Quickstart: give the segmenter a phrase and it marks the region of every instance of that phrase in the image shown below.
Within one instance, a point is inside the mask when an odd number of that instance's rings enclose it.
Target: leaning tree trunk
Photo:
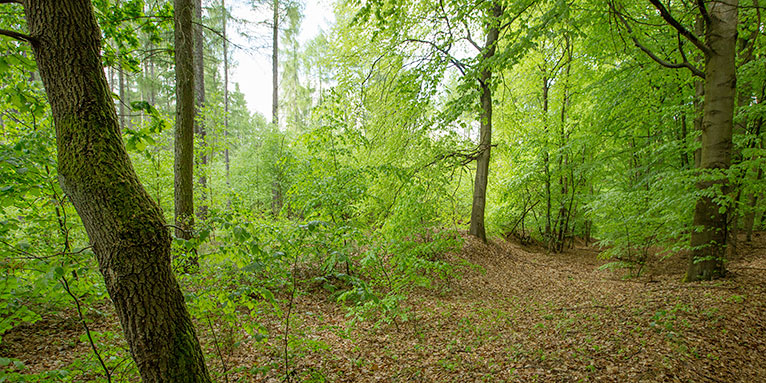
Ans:
[[[170,267],[170,237],[160,210],[143,188],[132,166],[121,138],[118,120],[100,59],[101,35],[89,0],[24,0],[24,6],[30,34],[35,40],[33,46],[40,73],[50,102],[56,129],[60,183],[81,217],[99,264],[107,290],[114,304],[133,357],[144,382],[210,382],[200,346],[180,289]]]
[[[193,53],[193,29],[192,25],[194,6],[192,0],[174,0],[175,16],[175,30],[174,34],[175,48],[176,106],[175,136],[174,141],[175,153],[174,168],[175,214],[176,238],[191,239],[194,222],[193,195],[193,175],[195,100]]]
[[[491,148],[492,116],[492,91],[491,87],[492,71],[488,63],[495,54],[497,42],[499,38],[499,25],[502,14],[502,8],[500,4],[495,2],[492,9],[493,14],[488,28],[486,44],[482,57],[483,68],[480,79],[480,101],[481,105],[480,122],[480,134],[477,161],[477,168],[475,178],[470,229],[470,234],[486,242],[485,217],[486,196]]]
[[[731,162],[733,120],[736,79],[735,53],[738,16],[738,0],[721,0],[714,2],[708,2],[709,18],[706,30],[706,38],[709,49],[706,53],[705,80],[702,132],[702,146],[700,158],[700,168],[704,171],[727,171]],[[700,229],[693,231],[691,239],[692,253],[685,280],[689,281],[706,280],[721,276],[725,273],[724,263],[727,233],[727,213],[710,197],[702,196],[697,200],[693,224]],[[702,190],[721,185],[726,190],[725,175],[718,180],[700,182],[697,187]]]

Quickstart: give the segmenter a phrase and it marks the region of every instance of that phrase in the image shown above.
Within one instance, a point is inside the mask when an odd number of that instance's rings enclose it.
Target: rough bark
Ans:
[[[174,33],[175,53],[176,103],[175,137],[174,144],[175,154],[174,167],[175,215],[176,237],[190,239],[194,223],[193,194],[193,179],[195,99],[193,55],[193,29],[192,25],[194,6],[192,0],[174,0],[175,18],[175,29]]]
[[[206,141],[206,129],[204,123],[203,111],[205,103],[204,55],[204,46],[202,20],[202,0],[194,0],[195,9],[194,38],[194,74],[195,96],[195,131],[199,141],[199,147],[201,152],[199,156],[198,179],[200,190],[200,196],[201,202],[197,210],[197,216],[200,220],[204,220],[207,215],[207,186],[206,167],[208,160]]]
[[[200,346],[181,292],[170,267],[170,237],[160,210],[143,188],[130,162],[121,137],[118,119],[100,60],[101,35],[89,0],[25,0],[24,4],[29,33],[38,41],[33,46],[39,70],[50,102],[56,130],[60,184],[82,219],[105,281],[106,288],[114,304],[133,357],[144,382],[210,382]]]
[[[702,146],[700,156],[700,168],[704,171],[726,171],[731,163],[733,119],[736,84],[735,52],[738,16],[738,0],[720,0],[707,2],[709,18],[706,24],[706,40],[710,49],[705,53],[705,79],[702,130]],[[725,211],[721,212],[719,204],[709,197],[701,196],[696,203],[693,225],[699,228],[692,233],[691,240],[692,252],[685,281],[707,280],[721,276],[725,274],[724,261],[726,250],[727,226],[727,215]],[[726,194],[725,180],[700,182],[697,187],[701,190],[720,185]]]
[[[475,177],[470,229],[470,234],[486,242],[485,217],[486,196],[488,181],[488,174],[492,142],[491,138],[492,132],[492,69],[487,62],[495,55],[497,42],[499,38],[499,21],[502,15],[502,6],[495,1],[492,8],[492,16],[488,26],[486,42],[482,55],[482,67],[479,81],[481,110],[480,115],[480,132],[477,162],[477,168]]]

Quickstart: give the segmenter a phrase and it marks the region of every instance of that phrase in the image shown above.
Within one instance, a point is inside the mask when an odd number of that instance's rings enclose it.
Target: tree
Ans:
[[[175,44],[175,69],[176,87],[175,156],[174,170],[175,178],[174,186],[175,194],[175,215],[176,237],[187,239],[191,238],[194,222],[193,195],[194,126],[195,114],[195,83],[193,31],[193,20],[194,4],[192,0],[174,0],[175,18],[174,40]]]
[[[728,233],[727,204],[720,198],[727,193],[726,173],[731,164],[733,120],[736,83],[735,51],[737,40],[738,10],[738,0],[700,1],[696,4],[697,20],[702,23],[703,37],[686,27],[672,15],[671,10],[658,0],[649,0],[665,23],[674,29],[678,36],[678,53],[683,62],[678,63],[666,61],[644,46],[632,32],[631,28],[624,16],[616,11],[617,16],[630,34],[635,45],[660,65],[671,68],[686,68],[694,75],[704,79],[704,98],[702,124],[702,144],[699,167],[702,172],[702,179],[697,186],[700,193],[695,209],[693,223],[698,228],[693,231],[691,237],[692,256],[687,269],[686,281],[710,280],[725,274],[724,262]],[[682,42],[687,40],[704,55],[704,70],[700,69],[688,61]],[[717,196],[710,192],[717,188],[721,189]]]
[[[205,172],[205,168],[208,162],[208,157],[206,145],[206,130],[204,121],[205,93],[204,49],[204,40],[202,20],[202,0],[195,0],[194,5],[195,10],[194,35],[194,75],[195,97],[195,130],[196,134],[199,139],[200,155],[198,170],[202,204],[198,208],[197,215],[200,220],[204,220],[207,214],[207,206],[205,201],[207,197],[207,178]]]
[[[29,31],[29,35],[6,31],[2,33],[31,43],[52,110],[56,131],[60,183],[82,219],[134,359],[144,382],[210,382],[202,352],[181,291],[170,267],[170,237],[160,210],[143,188],[132,166],[122,141],[118,119],[101,63],[101,36],[91,3],[86,0],[59,1],[55,0],[23,0],[23,5]]]

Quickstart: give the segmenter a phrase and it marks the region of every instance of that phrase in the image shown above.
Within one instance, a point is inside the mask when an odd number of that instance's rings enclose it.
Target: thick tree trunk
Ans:
[[[700,170],[725,171],[729,168],[731,161],[733,119],[736,82],[735,53],[738,16],[738,0],[707,1],[710,19],[707,24],[706,37],[709,50],[706,54],[704,112],[702,126],[702,147],[700,157]],[[700,229],[693,231],[691,239],[692,253],[685,280],[690,281],[706,280],[725,275],[724,260],[726,249],[727,227],[727,213],[720,211],[720,206],[712,198],[704,196],[699,198],[696,205],[693,224]],[[697,187],[702,190],[722,184],[726,193],[725,180],[700,182]]]
[[[193,0],[174,0],[175,18],[175,30],[174,34],[175,48],[176,106],[175,136],[174,187],[176,238],[191,239],[194,222],[193,195],[193,179],[195,99],[193,53],[193,28],[192,24],[194,8]]]
[[[208,160],[206,141],[206,132],[204,121],[203,109],[205,104],[204,54],[204,46],[202,20],[202,0],[195,0],[194,48],[194,61],[195,109],[195,131],[199,140],[199,146],[200,150],[198,172],[199,176],[200,196],[201,202],[197,210],[197,216],[200,221],[205,220],[207,215],[207,186],[206,167]]]
[[[486,43],[482,55],[482,61],[484,65],[479,82],[481,94],[480,99],[481,106],[480,121],[480,132],[476,171],[471,215],[470,234],[486,242],[485,217],[486,196],[488,181],[488,174],[492,142],[491,138],[492,132],[492,71],[487,62],[495,55],[497,42],[499,38],[499,24],[502,13],[502,8],[500,4],[495,2],[492,9],[492,17],[488,26]]]
[[[133,357],[144,382],[210,382],[200,346],[181,292],[170,267],[170,237],[160,210],[143,188],[131,164],[122,140],[113,102],[100,60],[101,35],[89,0],[25,0],[24,5],[30,35],[38,41],[33,46],[40,73],[50,102],[56,129],[60,183],[81,217],[99,264],[107,290],[114,304]]]

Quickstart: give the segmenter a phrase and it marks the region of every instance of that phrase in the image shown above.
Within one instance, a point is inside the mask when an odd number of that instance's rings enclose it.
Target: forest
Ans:
[[[766,382],[766,150],[762,128],[766,112],[766,4],[753,0],[0,0],[0,382]],[[305,34],[319,8],[332,19],[315,33]],[[267,78],[270,87],[247,85],[236,72]],[[252,89],[271,104],[252,105]],[[246,54],[269,64],[252,66]]]

